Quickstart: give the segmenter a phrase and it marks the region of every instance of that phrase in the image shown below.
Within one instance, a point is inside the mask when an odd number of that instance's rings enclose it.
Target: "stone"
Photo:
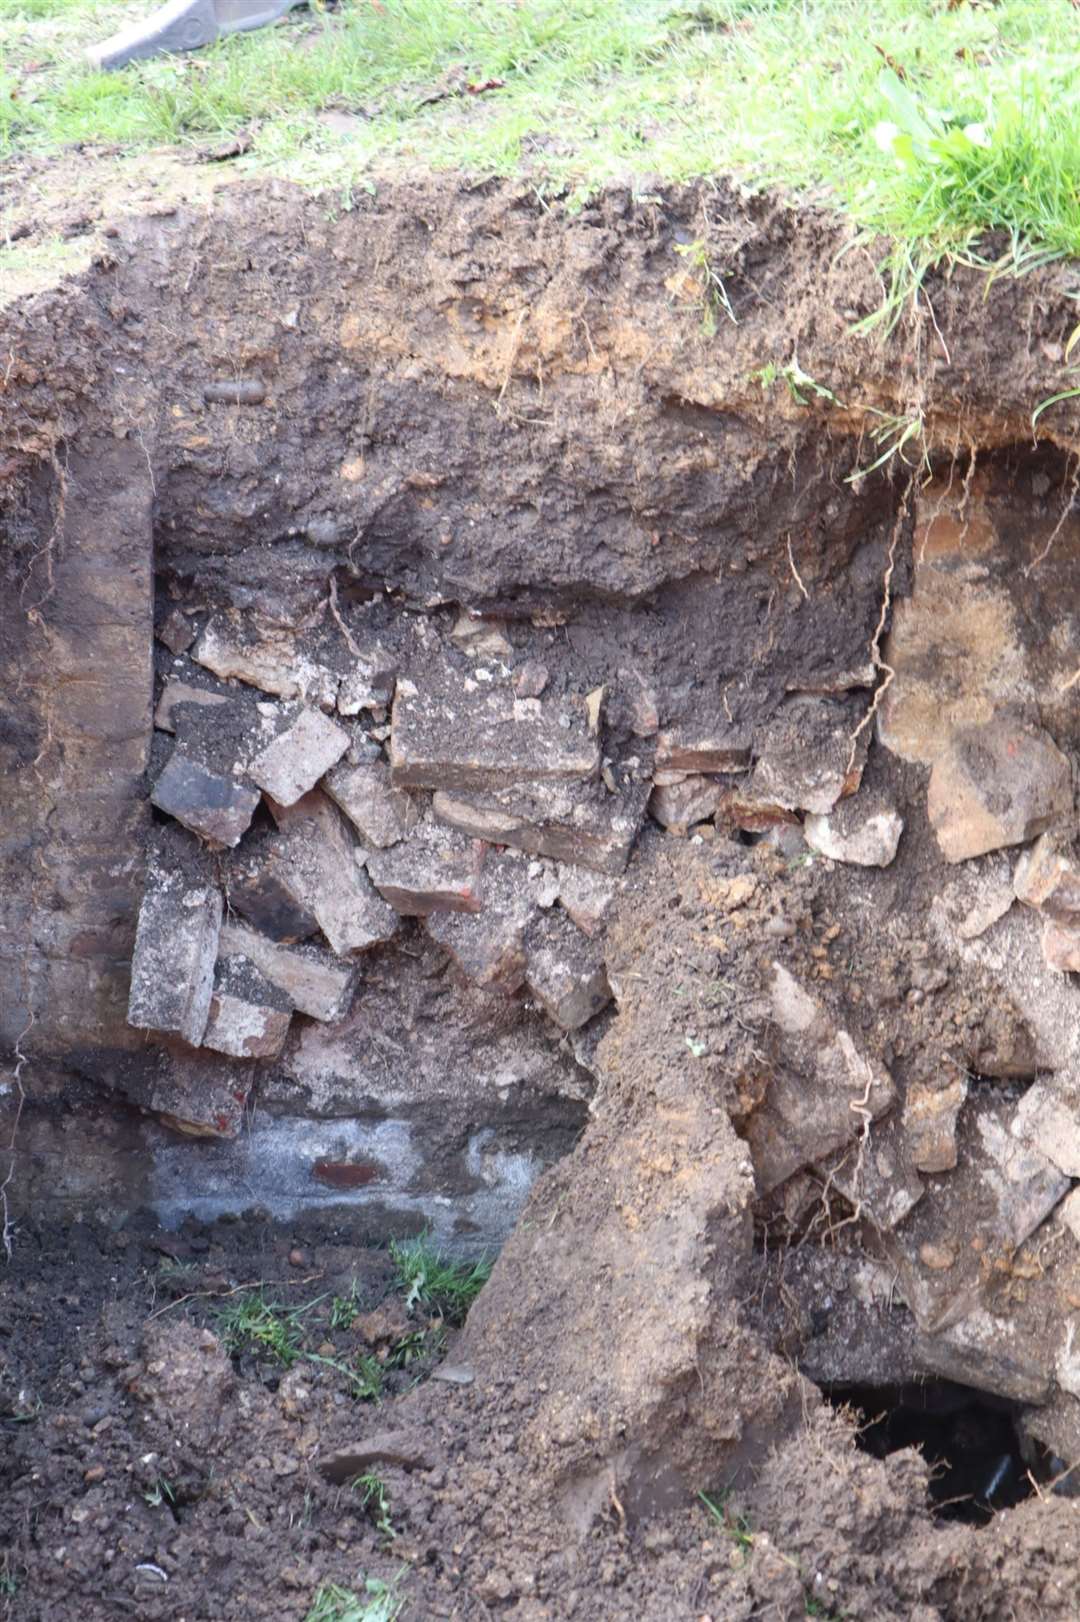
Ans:
[[[1070,764],[1043,729],[1000,717],[982,726],[966,728],[955,733],[932,767],[928,791],[928,817],[945,860],[954,863],[1033,839],[1071,814],[1073,801]]]
[[[564,914],[553,911],[542,916],[531,929],[526,943],[527,961],[525,983],[532,994],[556,1023],[565,1031],[575,1031],[603,1009],[612,998],[603,955],[597,944],[579,931]]]
[[[356,765],[341,762],[326,775],[324,790],[338,805],[356,829],[365,845],[386,848],[399,842],[408,835],[420,819],[421,808],[414,797],[393,786],[389,768],[382,760]]]
[[[195,639],[196,631],[184,614],[174,607],[166,616],[156,632],[157,639],[175,655],[179,655],[187,651]]]
[[[804,820],[803,835],[806,844],[812,851],[838,862],[883,868],[889,866],[895,857],[904,823],[895,808],[876,796],[860,794],[840,802],[829,814],[810,813]]]
[[[1069,928],[1048,920],[1044,926],[1041,937],[1042,953],[1048,968],[1061,973],[1080,973],[1080,929]]]
[[[346,1484],[376,1466],[387,1465],[407,1470],[434,1470],[440,1455],[422,1431],[373,1432],[360,1441],[343,1445],[319,1456],[314,1466],[324,1478],[334,1484]]]
[[[486,620],[463,609],[450,632],[450,641],[471,658],[490,658],[494,660],[503,660],[513,657],[513,647],[507,636],[505,623],[497,620]]]
[[[477,912],[440,910],[429,913],[425,926],[430,937],[448,950],[464,974],[477,986],[496,988],[509,995],[520,989],[525,977],[525,932],[539,909],[524,860],[507,856],[486,857],[483,875],[483,907]]]
[[[232,776],[205,767],[176,748],[155,783],[150,797],[152,804],[217,848],[235,847],[248,828],[260,800],[260,793]]]
[[[997,1199],[1000,1238],[1013,1249],[1018,1248],[1050,1213],[1069,1190],[1068,1179],[1040,1149],[1020,1139],[1014,1130],[1016,1123],[1015,1115],[1008,1129],[992,1114],[986,1112],[977,1117],[976,1128],[990,1163],[983,1171],[983,1181]]]
[[[251,778],[280,804],[290,806],[313,787],[349,748],[350,740],[347,732],[319,711],[302,709],[271,742],[256,755],[247,768]]]
[[[915,1083],[909,1086],[905,1101],[903,1121],[909,1144],[912,1162],[920,1172],[937,1173],[953,1170],[957,1163],[956,1131],[958,1115],[967,1097],[968,1083],[966,1075],[961,1074],[943,1085],[935,1087],[925,1083]]]
[[[601,932],[616,891],[616,884],[612,878],[581,867],[568,864],[560,864],[558,871],[558,900],[574,924],[588,936],[595,936]]]
[[[1010,1127],[1011,1136],[1035,1149],[1063,1174],[1071,1178],[1080,1177],[1080,1082],[1064,1076],[1056,1076],[1049,1079],[1035,1081],[1019,1100]]]
[[[659,729],[659,710],[655,690],[636,669],[621,668],[618,673],[620,681],[624,686],[629,715],[630,732],[636,737],[647,738],[656,735]]]
[[[392,711],[390,757],[394,783],[399,787],[481,791],[554,780],[581,780],[596,777],[600,762],[597,740],[589,735],[585,711],[566,702],[543,705],[539,699],[519,699],[507,686],[490,687],[433,663],[427,671],[424,691],[408,680],[398,682]]]
[[[840,799],[856,792],[860,784],[868,743],[868,727],[857,735],[860,714],[855,706],[823,698],[799,697],[788,699],[755,740],[757,758],[747,790],[748,799],[788,811],[801,810],[822,815],[829,813]]]
[[[856,1139],[873,1146],[872,1123],[895,1103],[895,1086],[886,1068],[861,1052],[848,1031],[836,1028],[835,1021],[782,964],[774,963],[771,987],[772,1016],[781,1038],[779,1060],[769,1075],[762,1104],[750,1112],[744,1128],[760,1193],[767,1194],[806,1166],[823,1160]]]
[[[236,1058],[270,1058],[280,1054],[288,1032],[293,1006],[290,998],[263,976],[249,959],[238,953],[218,957],[208,1020],[200,1045]]]
[[[596,782],[544,784],[486,793],[482,798],[436,791],[432,808],[435,816],[449,826],[477,838],[614,875],[623,873],[644,815],[649,785],[630,781],[613,793]]]
[[[158,852],[150,859],[135,939],[127,1020],[132,1027],[177,1035],[195,1047],[201,1042],[209,1015],[222,914],[222,898],[218,888],[189,868],[171,860],[166,852]]]
[[[1080,926],[1080,868],[1071,852],[1063,848],[1059,839],[1051,834],[1043,834],[1018,860],[1014,877],[1015,896],[1024,904],[1039,911],[1048,919],[1067,928]]]
[[[250,961],[268,981],[286,995],[296,1010],[316,1020],[335,1023],[349,1013],[358,978],[355,963],[346,962],[314,945],[285,946],[236,924],[225,923],[220,934],[220,953],[227,955],[241,955]]]
[[[513,681],[514,692],[520,698],[539,698],[547,686],[550,678],[549,668],[540,661],[529,659],[515,673]]]
[[[844,1196],[863,1220],[867,1220],[880,1232],[890,1232],[906,1219],[925,1193],[925,1186],[917,1171],[910,1165],[899,1123],[890,1118],[876,1121],[864,1143],[849,1144],[817,1168],[823,1182]]]
[[[1051,1369],[1036,1344],[1017,1337],[1008,1318],[995,1315],[982,1306],[956,1322],[929,1333],[924,1331],[916,1335],[916,1355],[923,1368],[944,1378],[1022,1403],[1043,1403],[1049,1394]]]
[[[747,770],[752,762],[751,738],[747,729],[716,719],[710,721],[686,723],[658,733],[657,739],[656,764],[659,769],[679,770],[697,774],[736,773]]]
[[[176,680],[170,680],[165,683],[154,714],[154,724],[157,729],[175,734],[176,724],[173,713],[177,707],[188,704],[212,708],[227,705],[229,701],[226,695]]]
[[[335,704],[340,678],[339,674],[305,652],[294,634],[280,627],[255,634],[216,616],[208,622],[190,657],[222,679],[236,679],[286,700],[300,700],[328,710]]]
[[[312,914],[334,953],[347,954],[387,942],[397,934],[400,927],[398,915],[378,894],[363,868],[364,853],[355,847],[336,807],[319,792],[290,808],[292,814],[280,835],[280,855],[274,872],[295,904]]]
[[[1080,1188],[1074,1188],[1061,1203],[1056,1212],[1056,1216],[1068,1229],[1076,1239],[1080,1242]]]
[[[679,782],[654,787],[648,802],[649,813],[660,825],[670,831],[685,832],[694,824],[711,818],[719,807],[723,792],[720,784],[713,778],[697,774],[686,776]]]
[[[417,826],[406,841],[368,855],[366,868],[375,887],[396,912],[406,916],[425,916],[436,911],[478,912],[482,904],[481,887],[483,844],[465,837],[429,818]]]
[[[383,711],[392,703],[398,667],[398,658],[376,642],[357,652],[353,651],[353,662],[341,681],[337,696],[338,713],[347,717],[359,714],[361,710]]]

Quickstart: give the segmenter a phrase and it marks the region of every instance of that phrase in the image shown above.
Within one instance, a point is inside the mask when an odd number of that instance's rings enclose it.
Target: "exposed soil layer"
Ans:
[[[285,187],[231,192],[209,212],[124,220],[86,276],[5,313],[0,767],[5,771],[0,1030],[15,1059],[0,1100],[15,1145],[2,1215],[19,1214],[0,1316],[4,1601],[13,1617],[305,1618],[319,1584],[396,1578],[412,1618],[616,1619],[1072,1617],[1080,1528],[1068,1478],[1080,1459],[1080,990],[1080,858],[1076,853],[1076,401],[1041,418],[1058,442],[1030,446],[1030,411],[1051,391],[1075,312],[1065,268],[983,291],[969,272],[927,279],[923,304],[870,341],[849,330],[882,296],[872,257],[833,218],[722,188],[603,197],[572,219],[512,187],[389,187],[339,219]],[[917,1451],[865,1451],[819,1390],[903,1391],[928,1380],[975,1388],[1008,1416],[1034,1495],[981,1526],[941,1520]],[[462,1333],[446,1346],[369,1242],[437,1219],[460,1245],[497,1238],[525,1207]],[[288,1371],[238,1345],[220,1316],[253,1285],[290,1306]],[[272,1195],[344,1206],[277,1227],[256,1212],[163,1236],[142,1208],[237,1212]],[[987,1422],[968,1450],[978,1481],[998,1470],[1003,1435]],[[388,1501],[358,1497],[340,1453],[375,1463]],[[716,274],[737,320],[711,307]]]

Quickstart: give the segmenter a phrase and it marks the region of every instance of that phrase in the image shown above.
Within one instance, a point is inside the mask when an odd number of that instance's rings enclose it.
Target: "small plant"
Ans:
[[[322,1584],[317,1591],[304,1622],[393,1622],[399,1617],[405,1602],[399,1591],[400,1574],[388,1583],[376,1578],[368,1578],[364,1583],[365,1598],[352,1591],[333,1584]]]
[[[771,362],[749,374],[749,381],[758,383],[764,393],[768,393],[777,382],[784,382],[793,402],[802,407],[811,404],[811,395],[837,405],[841,404],[834,392],[802,369],[795,355],[790,362],[781,367]]]
[[[350,1395],[357,1400],[379,1401],[383,1392],[384,1366],[373,1354],[362,1354],[353,1365],[315,1353],[302,1353],[305,1361],[334,1370],[344,1378],[349,1388]]]
[[[688,244],[675,244],[675,251],[683,257],[700,279],[704,290],[702,326],[706,336],[711,337],[716,334],[718,313],[723,313],[734,325],[738,323],[722,277],[715,269],[711,261],[706,241],[700,239]]]
[[[437,1325],[435,1328],[415,1331],[399,1339],[391,1346],[386,1360],[387,1366],[394,1368],[407,1368],[413,1363],[424,1358],[438,1356],[444,1347],[445,1333],[441,1325]]]
[[[492,1263],[484,1257],[470,1263],[457,1262],[445,1257],[432,1246],[429,1236],[425,1234],[411,1240],[391,1243],[390,1251],[398,1273],[399,1283],[406,1296],[405,1304],[408,1312],[422,1306],[455,1326],[463,1323],[470,1307],[490,1276]]]
[[[710,1515],[725,1535],[731,1539],[742,1552],[747,1552],[753,1547],[754,1537],[746,1517],[740,1513],[731,1512],[729,1495],[723,1494],[719,1504],[703,1492],[699,1492],[698,1496]]]
[[[352,1487],[360,1496],[361,1506],[377,1529],[388,1542],[393,1541],[397,1534],[391,1520],[390,1512],[391,1508],[389,1492],[384,1480],[376,1472],[369,1472],[356,1478],[352,1483]]]
[[[346,1296],[335,1295],[332,1299],[329,1314],[329,1325],[332,1330],[348,1329],[358,1314],[358,1298],[355,1282]]]
[[[252,1348],[264,1351],[285,1368],[291,1367],[301,1356],[297,1315],[276,1304],[267,1302],[261,1292],[255,1292],[219,1311],[217,1322],[223,1339],[230,1353]]]
[[[857,468],[844,482],[854,483],[874,472],[897,456],[908,468],[920,464],[912,464],[903,452],[913,441],[924,443],[919,463],[923,466],[928,466],[924,437],[924,424],[921,412],[903,416],[884,413],[869,407],[873,415],[881,419],[879,426],[871,430],[871,437],[881,452],[869,466]]]
[[[176,1504],[175,1493],[172,1486],[166,1478],[159,1478],[154,1484],[152,1488],[144,1492],[142,1496],[147,1504],[153,1508],[158,1508],[166,1504],[170,1510],[175,1510]]]

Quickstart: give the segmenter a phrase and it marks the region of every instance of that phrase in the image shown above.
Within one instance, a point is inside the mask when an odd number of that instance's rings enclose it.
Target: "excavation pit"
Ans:
[[[0,706],[3,854],[4,1227],[12,1254],[0,1376],[11,1577],[41,1594],[42,1617],[108,1581],[102,1614],[306,1617],[318,1585],[406,1567],[415,1614],[580,1618],[785,1615],[990,1616],[979,1595],[1019,1592],[1026,1550],[1053,1549],[1026,1590],[1050,1617],[1075,1568],[1069,1502],[1047,1485],[1080,1457],[1080,1216],[1080,900],[1073,790],[1080,536],[1070,443],[1030,445],[1027,372],[1001,339],[1010,323],[943,285],[936,310],[958,362],[921,399],[923,462],[866,456],[867,414],[899,407],[900,336],[860,349],[840,314],[877,295],[833,222],[722,193],[736,325],[720,350],[677,252],[701,217],[698,190],[645,201],[614,190],[573,218],[499,189],[390,188],[337,220],[288,189],[232,193],[212,214],[126,221],[85,277],[9,310]],[[463,1328],[395,1272],[388,1244],[422,1234],[447,1263],[500,1255]],[[764,391],[758,373],[791,340],[831,389],[811,406]],[[362,1455],[385,1483],[394,1535],[339,1485]],[[1072,308],[1050,280],[1031,324]],[[269,1337],[238,1350],[235,1307]],[[717,1523],[697,1494],[739,1505]]]

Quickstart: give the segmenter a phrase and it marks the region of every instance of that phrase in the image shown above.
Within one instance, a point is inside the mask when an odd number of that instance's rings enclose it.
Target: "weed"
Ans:
[[[471,1262],[458,1262],[445,1257],[432,1245],[429,1235],[424,1234],[414,1239],[391,1243],[390,1251],[398,1273],[399,1283],[406,1296],[405,1304],[408,1312],[422,1306],[454,1326],[463,1323],[470,1306],[490,1276],[492,1264],[486,1257]]]
[[[400,1574],[389,1583],[376,1578],[368,1578],[363,1587],[368,1598],[334,1584],[323,1584],[317,1591],[304,1622],[394,1622],[399,1616],[406,1600],[399,1592]]]
[[[393,1541],[397,1534],[390,1517],[391,1504],[388,1488],[380,1476],[373,1471],[356,1478],[351,1485],[360,1496],[361,1506],[367,1514],[376,1528],[388,1542]]]
[[[307,1362],[333,1369],[345,1379],[350,1395],[357,1400],[379,1401],[383,1393],[384,1365],[370,1353],[359,1356],[353,1365],[315,1353],[300,1353]]]

